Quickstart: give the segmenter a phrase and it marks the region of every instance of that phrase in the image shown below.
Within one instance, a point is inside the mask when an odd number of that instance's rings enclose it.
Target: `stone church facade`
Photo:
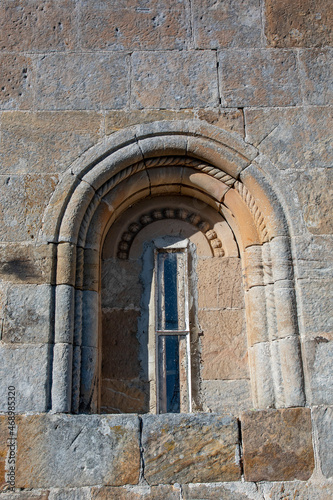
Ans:
[[[0,6],[0,269],[0,497],[11,499],[99,499],[242,500],[327,499],[333,496],[332,183],[332,5],[328,0],[304,0],[302,4],[280,0],[45,0],[3,0]]]

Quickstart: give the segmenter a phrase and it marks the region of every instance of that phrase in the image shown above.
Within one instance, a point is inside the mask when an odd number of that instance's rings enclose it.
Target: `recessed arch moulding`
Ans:
[[[45,212],[40,240],[56,244],[55,318],[50,402],[53,412],[98,412],[100,305],[99,301],[101,250],[106,234],[127,208],[141,200],[163,195],[191,198],[203,202],[222,215],[234,234],[241,253],[245,296],[247,332],[253,403],[256,408],[300,406],[304,405],[303,373],[298,328],[288,222],[270,181],[255,161],[257,150],[243,141],[237,134],[230,133],[197,120],[189,121],[158,122],[132,127],[114,134],[76,160],[62,178]],[[206,233],[209,229],[202,226],[201,230]],[[215,249],[222,247],[215,242]]]

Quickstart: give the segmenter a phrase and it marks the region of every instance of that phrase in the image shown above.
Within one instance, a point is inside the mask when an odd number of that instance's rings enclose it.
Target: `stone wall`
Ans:
[[[326,499],[333,496],[332,428],[333,388],[332,282],[332,6],[329,0],[294,2],[283,0],[119,0],[46,0],[2,0],[0,8],[0,330],[0,488],[9,489],[5,474],[9,472],[8,387],[15,387],[16,492],[0,494],[3,498],[161,499]],[[101,322],[128,326],[129,339],[140,309],[140,282],[125,281],[113,296],[108,292],[121,268],[103,267],[100,281],[101,250],[93,245],[95,232],[104,236],[121,213],[122,200],[139,200],[138,189],[142,199],[157,196],[191,196],[221,211],[236,237],[240,258],[226,256],[217,271],[214,256],[207,265],[204,255],[197,263],[199,283],[211,278],[218,291],[227,278],[233,294],[208,295],[206,285],[199,291],[198,312],[209,341],[202,349],[203,412],[188,415],[142,415],[142,406],[128,409],[140,415],[96,415],[102,408],[100,378],[111,380],[129,358],[122,349],[100,352],[99,345],[87,332],[98,332]],[[147,172],[119,186],[109,199],[100,194],[99,179],[109,183],[108,171],[125,169],[143,159]],[[242,335],[231,334],[227,346],[235,358],[229,357],[219,334],[240,323],[234,315],[242,315],[245,308],[249,365]],[[219,168],[220,185],[190,172],[198,164],[177,163],[177,155],[206,163],[200,173]],[[172,167],[150,168],[149,158],[176,157]],[[88,228],[93,211],[84,207],[97,194],[103,207]],[[81,412],[90,410],[95,415],[64,415],[78,410],[80,397],[75,388],[82,392]],[[113,360],[105,373],[98,356]],[[104,167],[103,160],[119,151],[119,156]],[[101,170],[98,179],[89,174],[95,164]],[[104,316],[96,315],[101,296]],[[76,228],[78,213],[86,223]],[[281,217],[272,213],[275,206],[281,207]],[[242,266],[243,284],[231,277],[240,275]],[[57,220],[51,233],[50,214]],[[74,379],[83,367],[82,381]],[[132,342],[132,358],[139,348]],[[121,337],[124,350],[130,342]],[[84,229],[90,233],[82,244]]]

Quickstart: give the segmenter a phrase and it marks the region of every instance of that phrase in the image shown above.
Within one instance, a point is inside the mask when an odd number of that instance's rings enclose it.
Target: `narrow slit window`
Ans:
[[[188,255],[186,249],[179,250],[159,249],[156,253],[156,279],[155,283],[156,289],[156,328],[155,332],[157,389],[157,413],[177,413],[191,411],[190,356],[190,338],[188,312],[188,287],[187,264]]]

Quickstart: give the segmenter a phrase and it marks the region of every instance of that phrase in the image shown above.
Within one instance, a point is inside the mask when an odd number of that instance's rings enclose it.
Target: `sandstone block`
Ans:
[[[230,50],[220,53],[220,85],[223,105],[235,107],[256,106],[292,106],[301,102],[300,88],[295,55],[290,51],[273,51],[265,49],[259,50]]]
[[[94,112],[78,111],[50,112],[35,112],[31,113],[16,111],[18,112],[4,112],[1,117],[1,126],[2,132],[0,142],[1,173],[19,174],[32,173],[58,173],[66,168],[81,153],[96,143],[101,134],[102,115]]]
[[[140,303],[142,290],[142,286],[139,281],[139,279],[141,268],[140,264],[136,261],[113,259],[108,259],[103,261],[102,266],[102,278],[101,293],[102,307],[107,308],[132,308],[140,307]]]
[[[241,110],[237,109],[222,108],[218,110],[214,109],[199,109],[197,113],[199,119],[203,120],[210,124],[232,132],[234,131],[243,136],[244,132],[244,125],[243,114]]]
[[[332,102],[333,92],[332,78],[333,74],[332,50],[328,48],[326,49],[300,50],[300,66],[306,103],[312,105],[328,105]]]
[[[3,313],[3,331],[2,340],[7,343],[46,343],[50,341],[51,330],[52,326],[52,285],[20,285],[8,285],[6,293],[6,303]]]
[[[129,66],[126,54],[110,54],[102,53],[97,56],[93,54],[48,55],[38,60],[36,89],[39,97],[37,105],[39,110],[90,109],[120,109],[126,106],[128,102],[128,86]]]
[[[129,0],[121,1],[114,0],[110,2],[98,1],[93,3],[86,1],[82,2],[79,19],[79,27],[82,50],[121,50],[184,49],[187,44],[187,39],[190,35],[190,26],[189,21],[190,13],[186,3],[182,0],[170,5],[166,2],[159,0],[150,1],[148,6],[135,5]]]
[[[332,186],[333,178],[333,174],[332,169],[314,169],[313,166],[310,170],[298,176],[288,176],[288,180],[293,184],[298,195],[301,207],[301,211],[308,231],[312,234],[332,234],[333,230],[333,223],[331,215],[331,209],[333,202],[333,190]]]
[[[9,244],[0,244],[0,270],[3,281],[7,281],[12,283],[27,284],[50,284],[54,281],[53,256],[55,250],[53,244],[35,246],[34,243],[19,244],[15,243]]]
[[[119,487],[94,487],[91,491],[91,499],[94,500],[159,500],[163,499],[174,500],[181,500],[180,485],[166,485],[150,486],[126,486],[121,488]]]
[[[333,488],[331,483],[324,483],[324,481],[317,481],[315,480],[306,482],[302,481],[282,482],[258,483],[258,494],[263,496],[266,500],[289,499],[293,498],[303,500],[326,500],[333,497]]]
[[[101,383],[101,413],[147,413],[149,410],[149,396],[150,392],[149,383],[136,379],[128,380],[110,379],[102,378]],[[122,373],[125,378],[127,373]],[[133,361],[137,364],[137,358]],[[131,359],[127,361],[130,363]]]
[[[309,479],[314,469],[314,459],[311,435],[312,430],[310,410],[306,408],[291,408],[293,409],[271,410],[247,412],[242,415],[241,420],[244,460],[244,471],[246,481],[275,481],[300,479],[305,480]]]
[[[202,353],[201,359],[203,364],[202,373],[203,380],[229,379],[237,379],[248,378],[247,338],[246,340],[244,310],[200,310],[198,316],[199,322],[203,332],[203,336],[201,337]]]
[[[102,376],[109,379],[121,379],[128,380],[135,378],[139,375],[139,344],[137,339],[138,319],[140,315],[140,311],[127,309],[128,310],[116,309],[111,310],[103,310],[102,314],[103,342]]]
[[[332,334],[333,328],[333,322],[331,313],[333,305],[332,302],[332,287],[333,283],[332,280],[308,279],[299,280],[298,285],[302,302],[303,318],[303,326],[305,334],[312,337],[316,336],[325,337]]]
[[[105,132],[107,135],[118,130],[137,124],[146,123],[163,120],[185,120],[194,118],[194,111],[185,109],[181,110],[147,110],[144,109],[140,110],[122,110],[108,111],[105,116]]]
[[[196,48],[203,49],[229,48],[232,47],[238,48],[261,47],[261,19],[260,4],[258,0],[234,1],[232,0],[215,2],[212,0],[196,0],[192,6],[194,21],[194,35]]]
[[[25,490],[18,490],[20,491],[12,492],[8,492],[1,494],[0,492],[0,498],[3,498],[9,500],[50,500],[52,497],[49,496],[50,491],[46,490],[33,490],[29,491]]]
[[[296,254],[298,263],[297,274],[297,278],[307,278],[311,279],[316,278],[324,278],[329,275],[333,275],[333,237],[328,235],[308,235],[296,237],[295,242]]]
[[[47,414],[21,417],[18,423],[18,446],[20,450],[17,463],[17,487],[25,488],[46,487],[75,487],[100,484],[112,485],[133,484],[138,483],[140,464],[139,441],[139,422],[136,416],[85,416],[53,415]]]
[[[29,241],[36,239],[41,223],[43,213],[51,195],[58,181],[58,177],[49,175],[26,175],[22,176],[12,175],[0,175],[0,184],[1,208],[0,220],[1,224],[0,229],[0,240],[8,242]]]
[[[98,343],[98,334],[97,336],[99,321],[99,294],[94,291],[86,290],[82,292],[82,345],[84,346],[97,347]]]
[[[304,352],[309,379],[311,392],[311,404],[331,404],[333,396],[333,343],[332,334],[329,335],[330,340],[328,340],[328,336],[320,335],[315,336],[313,339],[304,343]]]
[[[132,57],[132,105],[136,108],[173,108],[177,109],[193,107],[203,107],[216,106],[218,102],[218,88],[216,74],[216,63],[215,54],[208,52],[135,52]],[[180,75],[176,80],[174,74]]]
[[[331,27],[332,19],[332,7],[331,3],[324,0],[305,0],[301,3],[293,2],[286,0],[266,0],[265,5],[265,34],[269,45],[273,47],[309,47],[327,45],[332,44],[332,31]]]
[[[315,167],[322,168],[332,166],[333,148],[331,133],[332,110],[326,107],[307,107],[302,109],[257,109],[245,110],[246,128],[246,140],[259,148],[262,153],[266,154],[279,169],[303,169],[305,165],[311,164],[311,169]]]
[[[223,417],[212,414],[166,414],[164,415],[146,415],[142,416],[143,426],[142,443],[144,451],[145,477],[150,485],[155,485],[161,483],[169,483],[210,482],[227,480],[231,481],[240,479],[240,471],[239,464],[234,461],[238,448],[238,429],[236,420],[229,417]]]
[[[261,494],[259,494],[256,485],[250,483],[232,482],[224,482],[226,483],[204,484],[190,484],[182,485],[183,500],[198,500],[200,499],[209,500],[263,500]]]
[[[84,487],[81,488],[52,489],[49,494],[48,500],[91,500],[91,489],[88,487]]]
[[[1,403],[0,412],[7,412],[7,388],[14,385],[16,389],[16,412],[42,412],[47,410],[48,400],[47,382],[49,374],[49,363],[50,349],[48,345],[38,344],[40,345],[26,345],[22,346],[0,345],[0,376],[2,382],[0,388],[0,401]]]
[[[198,295],[198,304],[199,308],[244,308],[244,294],[242,286],[241,267],[240,259],[236,258],[227,258],[223,259],[217,258],[210,258],[208,259],[199,259],[197,263],[198,287],[197,285]]]
[[[3,54],[0,57],[0,110],[31,109],[33,105],[34,95],[32,87],[35,75],[32,58],[27,56]]]
[[[23,3],[18,0],[5,0],[1,3],[0,14],[0,42],[2,50],[21,52],[38,52],[64,50],[72,50],[75,48],[76,36],[74,23],[76,11],[76,4],[74,0],[48,0],[41,4],[35,0]]]
[[[249,380],[245,379],[240,380],[203,380],[201,386],[202,396],[204,400],[204,411],[208,412],[212,412],[220,414],[227,414],[237,416],[242,412],[249,409],[253,406],[252,402],[250,385]]]
[[[317,433],[319,446],[318,450],[320,462],[320,467],[323,474],[327,479],[333,476],[333,458],[331,453],[333,442],[333,407],[316,407],[312,410],[313,414],[313,418]]]

